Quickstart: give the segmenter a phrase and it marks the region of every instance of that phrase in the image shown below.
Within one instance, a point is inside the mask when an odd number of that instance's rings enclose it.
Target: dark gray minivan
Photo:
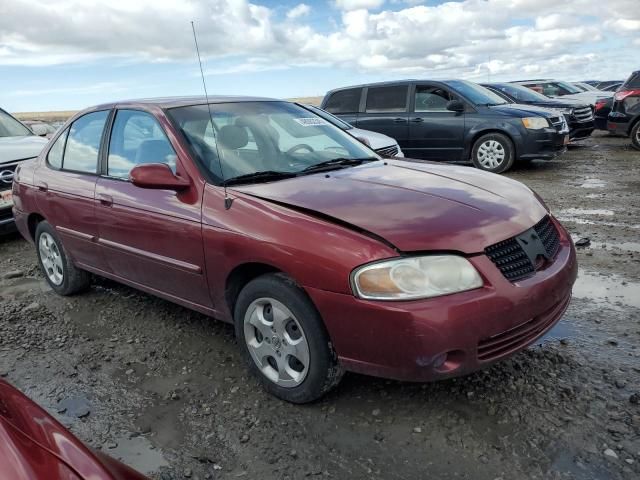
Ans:
[[[477,168],[496,173],[507,171],[515,161],[526,161],[534,159],[551,159],[566,150],[569,129],[563,115],[543,108],[509,103],[501,97],[480,85],[462,80],[437,81],[405,80],[341,88],[328,92],[323,99],[322,108],[360,128],[379,132],[396,139],[408,158],[451,161],[471,160]]]

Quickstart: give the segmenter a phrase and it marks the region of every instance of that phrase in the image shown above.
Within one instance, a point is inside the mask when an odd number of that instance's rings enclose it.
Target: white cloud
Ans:
[[[202,55],[207,59],[222,59],[225,66],[208,74],[257,72],[303,65],[320,65],[383,73],[396,77],[404,75],[477,77],[488,73],[508,77],[530,72],[542,75],[560,75],[572,78],[587,76],[625,76],[633,66],[629,62],[637,57],[637,37],[640,30],[640,11],[637,0],[607,0],[605,9],[601,0],[466,0],[435,5],[416,5],[378,0],[334,0],[335,23],[307,23],[308,5],[301,3],[289,10],[283,20],[271,8],[244,0],[135,0],[58,0],[53,6],[49,0],[14,0],[2,3],[0,18],[0,65],[45,65],[75,63],[112,58],[135,62],[192,61],[194,54],[189,21],[195,18]],[[608,51],[606,41],[629,46]]]
[[[384,4],[384,0],[335,0],[334,4],[338,9],[346,11],[350,11],[354,10],[363,9],[369,10],[370,9],[376,9],[380,7]]]
[[[290,19],[296,19],[308,15],[311,9],[309,5],[302,3],[296,6],[289,11],[286,16]]]

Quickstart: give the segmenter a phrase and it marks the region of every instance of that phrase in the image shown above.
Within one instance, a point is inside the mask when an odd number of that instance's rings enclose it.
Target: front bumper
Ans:
[[[538,131],[532,130],[528,130],[526,135],[522,135],[520,144],[516,145],[517,158],[522,160],[537,159],[552,159],[566,151],[566,145],[568,142],[568,135],[559,133],[555,128],[546,128]]]
[[[579,140],[587,138],[592,134],[595,128],[595,122],[594,120],[586,122],[577,122],[577,121],[569,123],[570,130],[569,135],[571,140]]]
[[[556,324],[569,304],[571,289],[577,275],[577,265],[574,247],[565,230],[561,228],[561,246],[554,261],[531,277],[514,283],[507,281],[487,256],[481,255],[468,258],[486,280],[486,286],[480,289],[426,300],[402,302],[377,302],[364,300],[348,295],[307,288],[309,294],[322,315],[335,348],[342,364],[347,370],[370,375],[409,381],[425,381],[461,375],[477,370],[527,347]]]

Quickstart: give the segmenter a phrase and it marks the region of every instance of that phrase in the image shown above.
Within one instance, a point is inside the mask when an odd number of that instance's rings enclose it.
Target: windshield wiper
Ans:
[[[259,171],[242,175],[225,180],[224,185],[232,185],[246,183],[258,183],[294,177],[297,175],[291,172],[283,172],[268,170],[264,171]]]
[[[379,159],[375,157],[368,157],[364,158],[355,159],[345,158],[338,158],[318,163],[305,168],[300,173],[310,173],[315,172],[328,171],[341,168],[360,165],[366,162],[376,161]]]

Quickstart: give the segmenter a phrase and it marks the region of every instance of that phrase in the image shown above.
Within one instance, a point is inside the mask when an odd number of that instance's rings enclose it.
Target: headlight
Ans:
[[[529,117],[525,118],[522,118],[522,122],[525,128],[534,130],[541,129],[549,127],[549,123],[546,118],[542,117]]]
[[[360,267],[352,272],[352,285],[357,296],[364,299],[385,300],[407,300],[440,296],[482,287],[483,282],[478,272],[466,258],[453,255],[432,255],[418,257],[400,258],[371,264]]]

